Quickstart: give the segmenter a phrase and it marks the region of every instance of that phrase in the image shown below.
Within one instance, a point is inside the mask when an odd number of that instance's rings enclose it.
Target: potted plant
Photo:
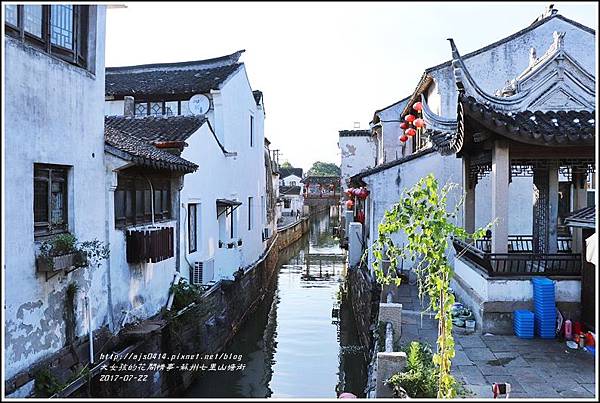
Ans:
[[[219,248],[223,248],[224,244],[223,241],[219,240],[218,246]]]
[[[110,252],[108,246],[97,240],[87,241],[78,244],[76,236],[68,234],[61,234],[48,241],[44,241],[40,246],[40,252],[36,260],[38,271],[45,272],[54,272],[71,268],[86,267],[92,265],[100,265],[100,260],[108,259]]]
[[[233,273],[235,281],[239,281],[242,277],[244,273],[243,267],[242,269],[241,267],[236,271]]]
[[[239,238],[237,242],[237,244],[238,246],[242,246],[243,242],[241,238]]]
[[[227,245],[228,248],[231,249],[235,246],[235,243],[233,242],[229,242]]]
[[[40,246],[40,253],[36,260],[38,271],[52,272],[62,270],[74,266],[78,253],[76,246],[77,239],[74,235],[66,233],[67,234],[61,234],[48,241],[44,241]]]

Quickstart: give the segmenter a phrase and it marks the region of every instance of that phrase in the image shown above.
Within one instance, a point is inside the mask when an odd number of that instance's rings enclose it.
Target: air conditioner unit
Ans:
[[[196,285],[205,284],[213,280],[214,272],[214,258],[203,261],[195,262],[191,278],[191,283]]]

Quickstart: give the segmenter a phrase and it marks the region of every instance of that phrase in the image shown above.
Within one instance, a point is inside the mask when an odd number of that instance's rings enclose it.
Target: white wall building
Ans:
[[[93,329],[109,325],[112,320],[107,288],[107,273],[105,261],[98,267],[82,267],[72,271],[61,270],[49,276],[36,270],[36,258],[40,244],[60,234],[73,234],[81,241],[94,240],[107,241],[105,223],[107,215],[103,196],[105,192],[103,118],[105,24],[105,7],[77,5],[46,6],[36,5],[5,5],[5,73],[3,86],[5,91],[5,137],[4,164],[6,197],[3,224],[7,230],[3,248],[5,254],[4,321],[5,326],[4,375],[7,380],[65,346],[67,342],[64,314],[67,286],[73,282],[80,287],[75,296],[75,336],[84,336],[89,331],[84,298],[90,299]],[[11,396],[28,396],[34,385],[30,381]],[[47,36],[44,23],[61,30],[61,35]],[[30,35],[38,36],[42,42],[31,39]],[[73,24],[63,23],[72,19]]]
[[[351,177],[367,169],[374,167],[377,163],[376,148],[376,144],[374,139],[370,130],[341,130],[339,134],[338,146],[341,152],[341,163],[340,167],[341,173],[341,188],[342,192],[349,188],[349,181]]]
[[[264,126],[264,109],[261,92],[251,90],[244,64],[238,61],[243,51],[226,56],[207,60],[111,68],[107,68],[106,115],[122,115],[133,108],[134,120],[154,118],[165,122],[163,134],[157,140],[168,142],[185,141],[188,145],[180,156],[198,165],[198,170],[185,178],[178,210],[180,217],[179,260],[177,268],[183,277],[195,282],[206,282],[222,279],[232,279],[235,271],[249,267],[259,259],[274,232],[272,227],[266,238],[265,231],[270,225],[267,209],[268,200]],[[184,115],[175,117],[184,118],[196,115],[206,119],[197,130],[183,134],[171,129],[167,115]]]

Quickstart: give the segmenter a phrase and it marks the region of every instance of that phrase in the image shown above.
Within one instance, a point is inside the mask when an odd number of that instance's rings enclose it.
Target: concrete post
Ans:
[[[405,367],[407,358],[405,352],[377,352],[377,364],[376,387],[376,398],[388,398],[393,397],[393,392],[391,388],[383,383],[397,372],[401,372]]]
[[[509,149],[508,142],[504,140],[496,140],[492,152],[492,172],[491,177],[492,181],[492,219],[498,219],[492,233],[491,248],[491,253],[508,253],[508,193],[510,166]]]
[[[125,96],[124,99],[124,116],[131,117],[135,116],[135,108],[134,97],[132,96]]]
[[[472,233],[475,231],[475,190],[476,182],[470,179],[470,174],[469,170],[470,166],[470,160],[468,156],[463,156],[463,179],[465,196],[463,208],[464,220],[464,227],[467,232]]]
[[[348,235],[349,233],[349,226],[353,221],[354,215],[352,210],[346,210],[344,213],[345,230],[345,234]]]
[[[348,261],[349,267],[356,267],[359,265],[362,255],[362,224],[358,222],[352,222],[349,224],[348,239]]]
[[[389,302],[387,303],[380,303],[379,309],[379,321],[384,323],[388,322],[391,323],[394,332],[394,336],[393,338],[394,342],[398,342],[401,336],[401,326],[402,304]]]

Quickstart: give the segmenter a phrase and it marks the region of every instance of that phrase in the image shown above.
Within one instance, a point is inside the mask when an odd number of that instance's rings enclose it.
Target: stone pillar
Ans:
[[[377,352],[376,393],[376,398],[388,398],[393,397],[393,392],[390,386],[385,385],[384,382],[397,372],[401,372],[405,367],[407,358],[405,352]]]
[[[533,251],[536,253],[557,253],[557,231],[558,209],[558,166],[554,165],[547,168],[534,167],[534,174],[533,178],[534,190],[533,223]]]
[[[393,342],[399,342],[401,335],[401,324],[402,308],[402,304],[389,301],[385,303],[380,303],[379,308],[379,321],[386,323],[391,323],[393,330]]]
[[[496,140],[492,152],[492,171],[491,175],[492,189],[492,217],[497,220],[492,232],[491,249],[491,253],[508,253],[508,194],[510,167],[509,146],[507,140]]]
[[[463,179],[465,196],[463,208],[464,222],[464,227],[467,232],[472,233],[475,231],[475,191],[476,181],[471,179],[469,173],[470,169],[470,158],[466,154],[463,158]]]
[[[576,211],[583,208],[587,207],[587,176],[585,172],[573,170],[572,174],[573,196],[573,202],[572,211]],[[582,229],[580,228],[572,228],[572,253],[582,253],[583,246]]]
[[[348,237],[348,263],[349,267],[357,267],[360,263],[362,255],[362,224],[358,222],[351,222],[349,226]]]

